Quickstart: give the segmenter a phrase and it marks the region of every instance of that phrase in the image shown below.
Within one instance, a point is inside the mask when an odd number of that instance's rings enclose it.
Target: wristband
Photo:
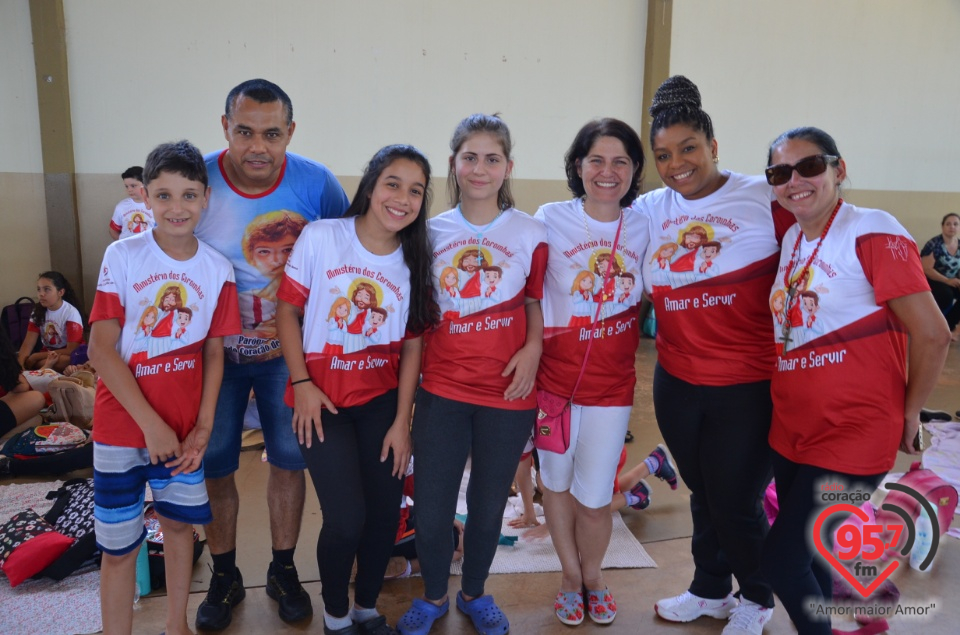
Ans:
[[[293,382],[291,382],[291,386],[295,386],[295,385],[307,382],[309,382],[312,380],[309,378],[305,378],[307,379],[303,379]]]

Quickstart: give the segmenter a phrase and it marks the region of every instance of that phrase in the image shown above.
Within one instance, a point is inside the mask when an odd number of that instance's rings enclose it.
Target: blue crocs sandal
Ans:
[[[401,635],[427,635],[431,629],[434,622],[448,612],[449,606],[449,599],[439,606],[420,598],[415,598],[412,603],[411,608],[402,616],[397,624],[397,629]]]
[[[509,633],[509,622],[506,616],[496,604],[491,595],[482,595],[468,602],[462,597],[462,592],[458,592],[456,600],[457,608],[470,618],[475,628],[480,635],[505,635]]]

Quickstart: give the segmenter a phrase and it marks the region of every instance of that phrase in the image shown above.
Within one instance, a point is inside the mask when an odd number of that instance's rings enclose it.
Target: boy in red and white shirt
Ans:
[[[104,257],[91,318],[90,359],[100,373],[102,383],[95,402],[94,467],[95,526],[98,546],[104,554],[101,569],[101,609],[105,633],[132,631],[133,581],[138,547],[145,536],[143,517],[144,486],[149,480],[166,544],[167,615],[166,633],[190,633],[186,620],[193,547],[193,525],[212,521],[201,462],[210,436],[223,367],[222,337],[241,331],[233,272],[229,261],[192,235],[209,195],[205,165],[199,151],[186,141],[158,146],[147,158],[142,194],[160,222],[154,231],[109,245]],[[132,356],[142,313],[153,312],[165,301],[183,309],[189,306],[192,332],[199,335],[194,343],[150,349],[144,355]],[[175,338],[176,330],[165,336]]]

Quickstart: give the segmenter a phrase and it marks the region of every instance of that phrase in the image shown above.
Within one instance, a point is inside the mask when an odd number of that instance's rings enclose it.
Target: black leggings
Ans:
[[[421,566],[425,598],[438,601],[446,596],[453,549],[449,531],[456,512],[459,489],[468,455],[471,456],[471,473],[466,495],[468,512],[464,533],[464,555],[461,588],[465,596],[481,596],[496,551],[502,525],[504,509],[524,445],[531,435],[536,415],[535,410],[510,410],[470,404],[440,397],[422,389],[418,391],[413,426],[415,466],[414,500],[417,512],[416,546]]]
[[[379,461],[383,440],[397,414],[397,391],[393,390],[362,405],[349,408],[340,408],[338,414],[323,411],[322,424],[325,439],[321,444],[314,429],[312,447],[300,446],[321,506],[323,521],[317,545],[317,557],[326,612],[335,617],[344,617],[350,612],[348,590],[353,562],[357,562],[355,603],[364,608],[375,608],[397,532],[403,480],[392,476],[393,456],[392,451],[384,462]]]
[[[688,591],[697,596],[710,599],[722,599],[732,591],[732,576],[738,580],[741,595],[765,607],[774,607],[770,585],[760,576],[759,569],[763,541],[769,526],[762,508],[762,495],[771,477],[768,437],[772,413],[769,381],[725,386],[701,386],[688,383],[669,374],[658,364],[655,370],[653,389],[655,412],[660,430],[692,495],[690,501],[693,529],[691,547],[696,572]]]
[[[950,285],[934,280],[927,278],[928,282],[935,300],[940,310],[945,316],[951,331],[960,323],[960,290]]]
[[[808,611],[810,604],[821,605],[832,599],[832,568],[826,566],[811,550],[810,524],[813,517],[833,501],[824,501],[820,487],[825,482],[841,482],[847,492],[861,491],[872,493],[881,481],[885,473],[865,476],[851,475],[790,461],[778,453],[773,452],[773,464],[779,511],[763,549],[762,570],[772,586],[800,635],[831,635],[831,625],[829,616],[815,620]],[[843,514],[835,514],[825,523],[824,536],[831,537],[843,519]]]

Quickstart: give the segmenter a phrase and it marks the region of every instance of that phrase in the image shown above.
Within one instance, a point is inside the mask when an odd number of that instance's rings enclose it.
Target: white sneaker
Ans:
[[[671,598],[662,599],[655,604],[655,611],[661,618],[675,622],[688,622],[703,616],[713,617],[719,619],[728,619],[737,607],[737,600],[731,595],[719,600],[702,598],[687,591],[682,594]]]
[[[722,631],[722,635],[761,635],[764,626],[772,619],[773,609],[762,606],[742,597],[739,606],[733,609],[728,625]]]

